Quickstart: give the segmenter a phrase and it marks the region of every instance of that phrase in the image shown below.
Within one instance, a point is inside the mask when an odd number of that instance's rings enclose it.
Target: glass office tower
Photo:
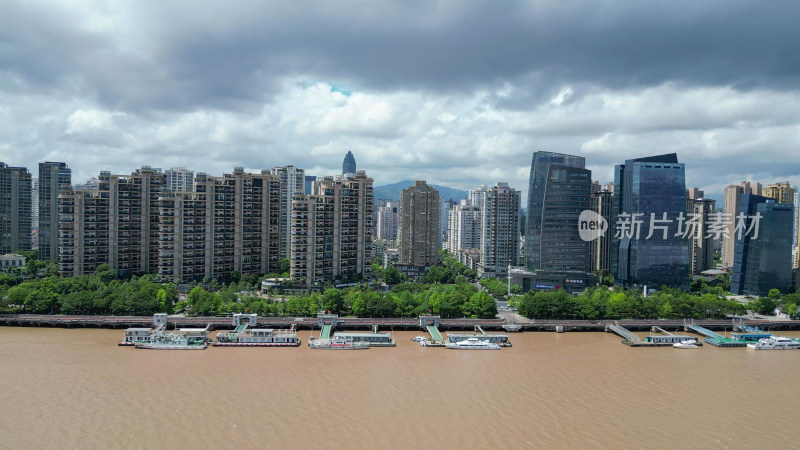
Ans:
[[[583,241],[579,234],[579,217],[582,211],[591,209],[591,171],[585,169],[585,157],[541,151],[533,153],[529,185],[525,248],[526,252],[526,268],[530,270],[573,271],[590,272],[591,243]]]
[[[656,156],[627,160],[624,165],[616,165],[611,231],[614,235],[612,242],[612,272],[617,283],[627,286],[647,286],[658,288],[664,286],[689,288],[688,240],[676,235],[679,227],[678,216],[686,214],[685,166],[678,162],[676,153]],[[634,233],[617,234],[618,223],[627,217],[641,221],[638,238]],[[647,239],[651,226],[655,226],[653,236]],[[664,212],[669,222],[661,222]],[[657,221],[651,222],[651,214],[655,214]]]
[[[790,259],[792,251],[794,219],[794,206],[790,203],[778,203],[766,197],[747,194],[742,194],[740,198],[740,207],[739,212],[747,217],[744,230],[750,229],[756,215],[761,215],[758,221],[757,234],[755,228],[750,235],[732,236],[736,238],[733,269],[731,279],[731,292],[738,295],[751,295],[766,296],[771,289],[777,289],[786,294],[791,286],[792,269]]]

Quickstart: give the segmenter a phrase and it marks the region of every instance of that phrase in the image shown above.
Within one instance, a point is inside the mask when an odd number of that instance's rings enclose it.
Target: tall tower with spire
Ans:
[[[342,173],[345,174],[349,173],[356,174],[356,162],[354,157],[351,151],[348,151],[344,159]]]

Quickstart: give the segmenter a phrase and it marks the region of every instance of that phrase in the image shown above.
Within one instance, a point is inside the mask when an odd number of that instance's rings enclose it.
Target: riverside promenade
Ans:
[[[505,315],[501,318],[489,319],[439,319],[439,328],[445,330],[472,330],[478,326],[487,330],[522,331],[556,331],[557,327],[562,327],[563,331],[607,331],[609,326],[617,324],[629,330],[648,330],[655,326],[668,330],[683,330],[687,322],[682,319],[653,320],[564,320],[529,319]],[[54,315],[16,314],[2,314],[0,318],[0,325],[9,326],[30,326],[76,328],[113,328],[148,327],[153,325],[153,316]],[[781,321],[730,319],[710,319],[706,320],[695,320],[691,323],[712,330],[732,330],[734,326],[741,325],[751,326],[766,330],[800,330],[800,321],[785,320]],[[374,327],[394,329],[420,329],[420,318],[354,318],[342,317],[337,319],[337,329],[370,329]],[[190,317],[174,315],[167,318],[169,328],[188,328],[211,325],[211,329],[232,329],[231,316],[202,316]],[[319,328],[318,319],[314,317],[259,317],[259,325],[266,327],[312,329]]]

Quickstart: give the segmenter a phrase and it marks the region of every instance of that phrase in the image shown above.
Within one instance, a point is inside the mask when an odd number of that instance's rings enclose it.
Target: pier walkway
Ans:
[[[444,339],[442,335],[436,327],[436,326],[432,325],[428,325],[427,330],[431,336],[433,342],[439,342],[444,341]]]
[[[627,329],[615,323],[608,326],[608,330],[610,330],[621,337],[626,341],[631,342],[641,342],[639,336],[633,333]]]
[[[324,325],[321,332],[320,339],[330,339],[332,325],[325,324],[327,325]]]
[[[713,331],[698,325],[687,325],[686,327],[687,331],[692,331],[705,337],[711,339],[715,339],[724,340],[725,338],[721,335]]]

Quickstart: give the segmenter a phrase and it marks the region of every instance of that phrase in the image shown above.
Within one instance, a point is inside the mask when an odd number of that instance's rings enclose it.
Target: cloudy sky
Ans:
[[[381,185],[413,178],[460,188],[504,180],[526,192],[532,151],[545,150],[584,155],[595,179],[610,182],[615,164],[629,158],[676,151],[687,167],[687,182],[718,199],[724,186],[745,179],[800,182],[800,1],[538,1],[534,2],[424,1],[383,2],[199,1],[173,2],[5,1],[0,4],[0,161],[28,167],[35,174],[38,161],[67,161],[77,183],[105,170],[125,174],[144,164],[165,168],[179,166],[218,175],[240,165],[252,170],[293,163],[316,175],[339,173],[346,150],[352,150],[359,165]]]

